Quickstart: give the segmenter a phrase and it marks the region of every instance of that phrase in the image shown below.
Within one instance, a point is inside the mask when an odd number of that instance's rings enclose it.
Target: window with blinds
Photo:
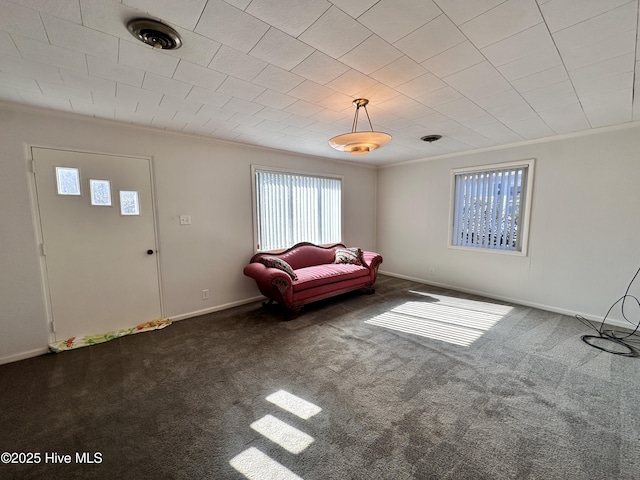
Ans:
[[[524,162],[496,165],[472,169],[457,169],[453,171],[453,196],[451,245],[455,247],[462,247],[526,253],[527,238],[528,232],[529,200],[532,184],[533,159]]]
[[[341,242],[341,178],[319,176],[254,168],[256,234],[258,251],[267,251],[284,249],[304,241],[316,244],[332,244]]]

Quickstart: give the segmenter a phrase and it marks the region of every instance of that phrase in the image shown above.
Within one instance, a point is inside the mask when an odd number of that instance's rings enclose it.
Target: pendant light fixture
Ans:
[[[344,134],[333,137],[329,141],[330,146],[337,150],[348,152],[353,155],[359,155],[366,154],[389,143],[392,138],[390,134],[374,131],[371,122],[366,106],[370,102],[366,99],[354,99],[352,103],[356,108],[351,133]],[[371,129],[371,131],[366,131],[356,132],[360,107],[364,109]]]

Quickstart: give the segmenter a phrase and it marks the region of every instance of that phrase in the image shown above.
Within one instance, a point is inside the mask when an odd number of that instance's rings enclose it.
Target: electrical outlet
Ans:
[[[180,221],[180,225],[191,225],[191,216],[189,215],[180,215],[179,219]]]
[[[430,267],[429,270],[429,275],[435,275],[435,269],[434,267]]]
[[[210,298],[210,294],[209,289],[206,289],[202,290],[202,299],[205,300],[209,299]]]

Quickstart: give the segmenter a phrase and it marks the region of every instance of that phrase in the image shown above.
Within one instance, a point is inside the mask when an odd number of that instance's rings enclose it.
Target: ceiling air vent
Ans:
[[[442,138],[442,136],[440,135],[429,135],[421,137],[421,140],[427,142],[431,143],[438,140]]]
[[[131,34],[143,42],[155,48],[168,50],[180,48],[182,44],[182,40],[178,33],[172,28],[158,21],[150,19],[139,19],[132,20],[127,23],[127,27]]]

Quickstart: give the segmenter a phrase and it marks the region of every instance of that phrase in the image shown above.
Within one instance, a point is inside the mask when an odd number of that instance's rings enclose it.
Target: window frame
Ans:
[[[252,209],[253,247],[255,253],[281,252],[292,246],[274,250],[264,250],[259,248],[258,208],[257,203],[256,176],[256,172],[261,171],[320,178],[339,180],[341,185],[340,192],[340,238],[336,243],[342,243],[342,239],[344,230],[344,176],[327,173],[320,173],[287,168],[258,165],[251,165],[251,187]],[[330,244],[321,244],[322,246],[333,245],[335,243]]]
[[[486,253],[492,253],[515,256],[528,256],[530,222],[533,194],[533,190],[535,163],[535,158],[524,160],[456,168],[451,170],[450,198],[449,220],[448,227],[448,248],[455,250],[470,251]],[[455,202],[456,198],[456,175],[468,173],[480,173],[488,171],[514,168],[525,167],[527,170],[525,185],[521,185],[521,201],[520,220],[518,225],[519,231],[520,250],[510,250],[494,248],[480,247],[459,246],[453,244],[453,237],[454,219],[456,206]]]

